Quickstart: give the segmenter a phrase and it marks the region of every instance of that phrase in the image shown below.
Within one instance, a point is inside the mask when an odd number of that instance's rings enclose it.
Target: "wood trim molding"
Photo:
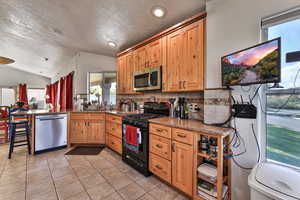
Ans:
[[[148,44],[170,33],[182,28],[186,26],[202,19],[206,17],[206,15],[207,15],[205,11],[203,11],[173,26],[159,33],[158,33],[151,37],[133,46],[122,51],[118,53],[117,52],[117,57],[121,56],[129,52],[139,48]]]

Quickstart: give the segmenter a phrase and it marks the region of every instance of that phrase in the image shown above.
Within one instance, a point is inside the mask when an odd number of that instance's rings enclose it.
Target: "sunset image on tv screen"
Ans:
[[[240,52],[226,56],[222,58],[222,73],[223,85],[237,85],[261,83],[272,82],[276,82],[280,81],[280,49],[279,40],[275,40],[268,42]]]

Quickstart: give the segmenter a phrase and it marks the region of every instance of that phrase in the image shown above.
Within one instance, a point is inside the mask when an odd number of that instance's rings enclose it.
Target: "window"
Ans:
[[[36,104],[38,109],[43,109],[45,104],[45,98],[46,92],[44,88],[28,88],[27,91],[27,93],[29,105]]]
[[[266,109],[267,113],[266,118],[267,125],[266,126],[266,132],[267,136],[266,141],[266,155],[267,159],[293,166],[300,167],[300,87],[300,72],[298,73],[300,66],[300,62],[296,62],[286,63],[286,53],[296,51],[300,51],[300,19],[294,19],[292,20],[284,20],[284,22],[277,23],[264,29],[268,40],[281,37],[281,43],[282,47],[281,52],[282,57],[281,82],[282,83],[276,84],[272,87],[269,87],[266,92]]]
[[[10,106],[15,104],[15,90],[11,88],[0,88],[1,96],[1,106]]]
[[[88,76],[89,85],[88,92],[89,101],[92,103],[96,104],[100,104],[102,103],[110,105],[115,105],[116,103],[116,72],[97,72],[93,73],[89,73]]]

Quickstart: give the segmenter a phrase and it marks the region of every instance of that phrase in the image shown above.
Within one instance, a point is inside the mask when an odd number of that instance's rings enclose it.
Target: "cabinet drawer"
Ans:
[[[109,134],[109,138],[108,140],[109,144],[108,146],[112,149],[120,154],[122,154],[122,140],[114,136]]]
[[[171,138],[171,129],[170,127],[154,124],[150,124],[150,133],[153,134],[168,138]]]
[[[107,123],[106,121],[106,132],[110,133],[110,134],[115,136],[121,139],[122,137],[122,125],[120,124],[108,121]]]
[[[172,131],[172,139],[176,140],[176,141],[184,143],[193,145],[194,138],[194,134],[193,132],[181,129],[173,128]]]
[[[93,113],[91,114],[90,115],[90,119],[95,120],[105,120],[105,115],[102,113]]]
[[[107,118],[108,121],[120,124],[122,124],[122,117],[121,117],[114,115],[108,115]]]
[[[70,116],[71,121],[73,119],[84,119],[82,120],[86,119],[89,119],[89,114],[87,113],[71,113]]]
[[[169,183],[171,183],[171,162],[152,153],[150,153],[149,158],[149,167],[150,171],[161,178]]]
[[[159,136],[153,135],[155,134],[150,134],[150,152],[160,156],[166,159],[171,160],[171,140]]]

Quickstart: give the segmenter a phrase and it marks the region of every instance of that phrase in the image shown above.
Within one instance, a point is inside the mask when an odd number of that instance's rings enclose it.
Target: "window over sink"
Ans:
[[[89,73],[88,74],[88,96],[89,102],[96,104],[100,104],[115,105],[116,103],[116,72],[91,72]]]

